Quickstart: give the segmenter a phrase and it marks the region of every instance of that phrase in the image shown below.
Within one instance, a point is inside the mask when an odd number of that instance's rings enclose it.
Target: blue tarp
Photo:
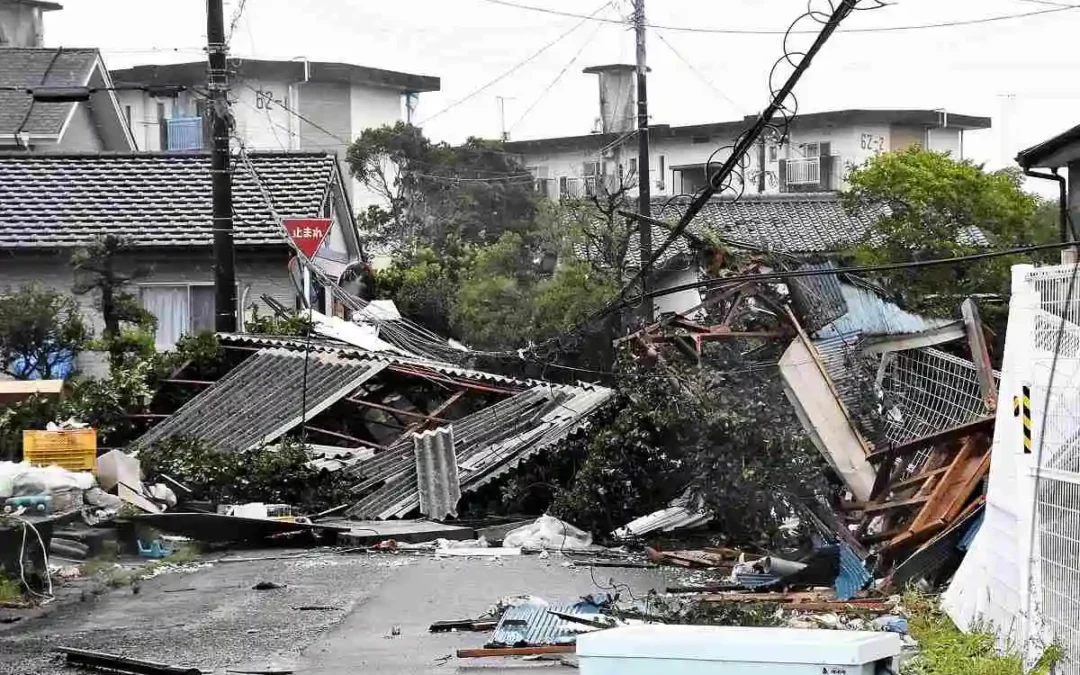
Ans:
[[[835,581],[835,592],[837,600],[846,601],[853,598],[871,583],[872,577],[865,567],[863,562],[846,543],[839,543],[839,573]]]

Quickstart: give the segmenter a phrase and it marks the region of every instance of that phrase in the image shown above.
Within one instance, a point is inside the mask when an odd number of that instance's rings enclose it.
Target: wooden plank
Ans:
[[[868,454],[867,459],[872,462],[886,460],[909,455],[928,447],[939,445],[948,441],[959,439],[981,431],[992,431],[995,419],[992,415],[975,421],[947,429],[940,432]]]
[[[988,454],[988,449],[980,436],[969,436],[965,440],[959,453],[935,486],[929,500],[908,528],[914,532],[937,520],[944,519],[952,508],[959,493],[963,492],[964,502],[970,494],[970,486],[973,486],[972,479],[977,475],[984,460],[984,455]]]
[[[843,505],[845,510],[854,511],[861,511],[867,515],[890,511],[895,509],[921,505],[928,501],[928,497],[916,497],[914,498],[883,503],[863,502],[854,502]]]
[[[972,358],[976,368],[977,376],[984,402],[988,411],[992,412],[996,410],[998,397],[997,387],[987,346],[984,330],[977,307],[973,299],[969,297],[962,303],[961,307],[964,325]]]
[[[548,645],[542,646],[502,648],[462,649],[456,651],[457,658],[476,658],[518,656],[530,656],[548,654],[561,654],[576,653],[576,645]]]
[[[948,470],[948,466],[944,466],[936,469],[924,472],[890,485],[888,489],[891,492],[901,491],[913,487],[921,485],[930,478],[941,475]]]
[[[431,421],[446,425],[450,422],[444,419],[406,410],[403,410],[386,405],[346,396],[345,400],[353,404],[386,412],[396,416],[402,416],[425,421]]]
[[[386,448],[380,445],[342,433],[308,425],[304,425],[306,430],[322,434],[342,440],[355,443],[360,445],[378,450],[385,450]]]

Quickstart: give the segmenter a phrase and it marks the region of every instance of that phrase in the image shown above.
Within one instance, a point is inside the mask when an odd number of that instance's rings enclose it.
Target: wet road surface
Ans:
[[[488,633],[429,634],[432,621],[478,617],[503,596],[529,594],[567,602],[597,590],[587,568],[567,568],[558,554],[544,561],[537,556],[507,557],[500,560],[378,554],[346,555],[329,552],[284,553],[276,551],[238,553],[228,557],[260,558],[299,555],[303,558],[218,562],[194,571],[165,574],[142,582],[136,595],[130,587],[120,587],[102,595],[64,603],[45,617],[25,620],[0,633],[0,674],[74,673],[51,654],[56,646],[71,646],[197,668],[206,673],[225,673],[227,669],[261,669],[270,666],[319,675],[371,672],[394,674],[456,673],[479,667],[490,673],[517,672],[526,664],[517,659],[447,660],[459,648],[483,646]],[[667,570],[595,569],[595,580],[604,586],[612,578],[639,593],[666,585],[675,573]],[[262,580],[286,586],[258,592],[251,587]]]

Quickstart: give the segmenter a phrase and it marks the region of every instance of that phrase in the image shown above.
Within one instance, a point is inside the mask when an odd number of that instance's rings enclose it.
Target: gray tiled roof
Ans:
[[[837,251],[858,243],[875,224],[883,210],[849,212],[842,206],[838,193],[806,193],[773,195],[745,195],[737,200],[715,198],[706,205],[694,220],[690,228],[693,233],[701,237],[714,235],[763,250],[795,254]],[[674,222],[684,213],[690,201],[684,197],[669,201],[657,217]]]
[[[99,58],[97,49],[0,48],[0,88],[9,87],[25,88],[43,86],[84,86]],[[59,135],[75,103],[35,103],[28,94],[22,91],[0,91],[0,134],[9,135],[22,131],[34,135]]]
[[[310,419],[354,390],[388,365],[384,362],[346,358],[323,353],[310,354],[306,359],[304,353],[283,349],[267,349],[256,353],[217,382],[186,403],[176,412],[133,443],[130,449],[139,450],[167,438],[189,438],[201,440],[217,450],[240,451],[274,441],[298,425],[301,419]],[[306,397],[304,392],[305,368],[307,387]]]
[[[754,250],[800,255],[840,251],[860,242],[885,212],[884,208],[848,212],[840,202],[839,195],[833,192],[768,195],[745,195],[739,199],[713,198],[692,221],[683,236],[674,241],[659,261],[660,267],[673,265],[673,259],[690,253],[696,243],[716,238]],[[691,199],[680,197],[668,200],[658,199],[653,200],[653,217],[669,223],[668,227],[652,226],[652,237],[654,250],[667,240],[674,226],[687,209]],[[636,267],[641,254],[635,225],[630,223],[631,231],[626,257],[631,267]],[[578,253],[593,259],[599,258],[585,246]]]
[[[126,237],[138,246],[208,246],[212,244],[212,213],[210,155],[198,153],[117,153],[113,154],[42,155],[0,154],[0,249],[77,247],[109,233]],[[250,153],[251,162],[281,216],[314,217],[322,215],[324,198],[338,169],[335,156],[324,153]],[[246,164],[233,161],[234,234],[237,245],[282,244],[283,235]]]

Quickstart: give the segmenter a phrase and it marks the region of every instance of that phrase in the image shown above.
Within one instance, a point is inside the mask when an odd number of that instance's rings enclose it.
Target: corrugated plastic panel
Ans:
[[[416,462],[418,494],[420,513],[432,519],[441,520],[449,516],[457,517],[457,505],[461,495],[457,460],[455,452],[453,425],[413,434],[414,451]]]
[[[595,620],[600,613],[600,608],[592,603],[579,602],[572,604],[553,606],[522,605],[507,609],[500,620],[488,645],[490,647],[533,646],[573,644],[580,633],[593,632],[596,628],[562,619],[551,612],[582,617]]]
[[[806,331],[811,334],[842,317],[848,312],[848,306],[844,298],[839,277],[833,274],[792,278],[787,283],[796,315]],[[830,261],[822,263],[802,265],[799,270],[820,270],[835,269],[835,265]]]
[[[184,405],[172,415],[133,443],[130,449],[139,450],[165,438],[178,437],[198,439],[219,450],[240,451],[274,441],[306,419],[310,419],[336,402],[387,367],[387,362],[344,358],[329,354],[318,353],[308,355],[306,368],[304,353],[281,349],[269,349],[258,352]],[[305,367],[307,387],[304,393]]]

